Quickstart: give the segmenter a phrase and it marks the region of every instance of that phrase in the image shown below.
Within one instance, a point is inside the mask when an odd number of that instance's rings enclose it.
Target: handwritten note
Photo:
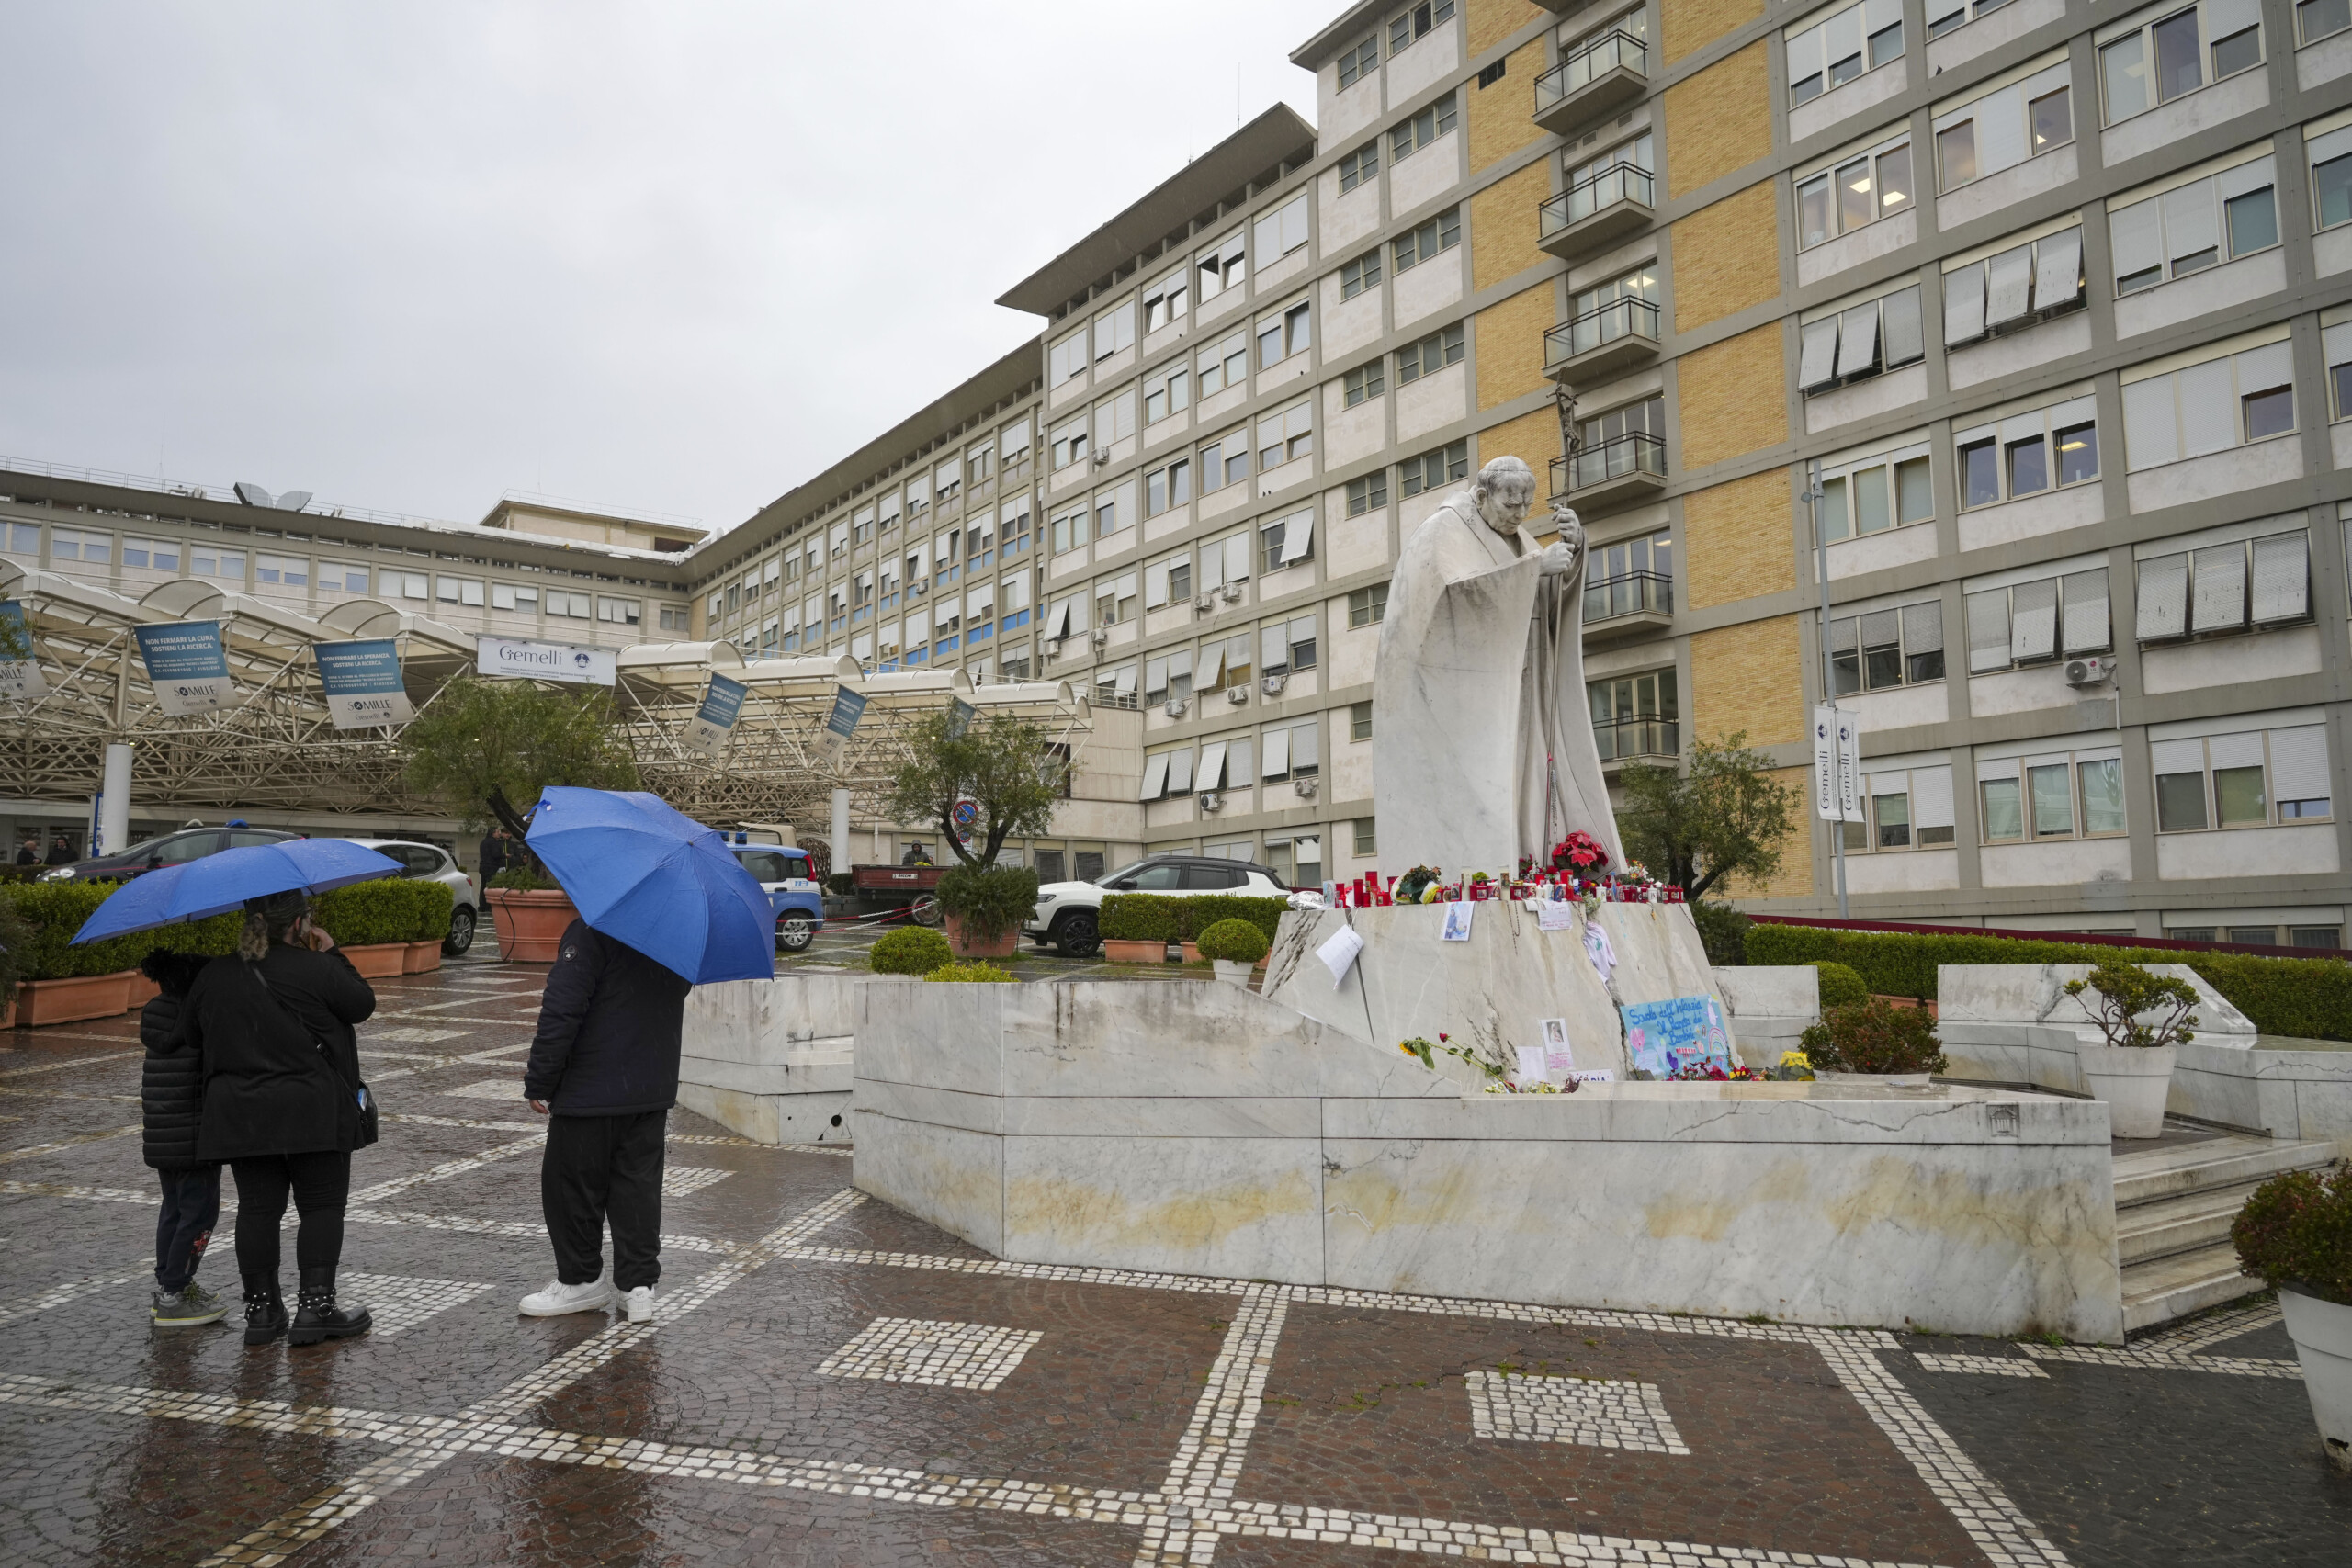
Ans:
[[[1703,995],[1630,1004],[1623,1008],[1628,1056],[1634,1067],[1664,1080],[1682,1066],[1710,1059],[1729,1069],[1731,1043],[1720,1011],[1713,998]]]

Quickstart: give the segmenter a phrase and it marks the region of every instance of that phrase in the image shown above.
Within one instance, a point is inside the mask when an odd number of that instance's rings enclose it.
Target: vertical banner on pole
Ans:
[[[339,730],[405,724],[415,716],[415,710],[404,689],[398,644],[391,638],[313,644],[313,651],[333,723]]]
[[[837,765],[861,718],[869,699],[865,695],[841,684],[837,689],[833,706],[824,729],[822,739],[829,760]]]
[[[47,688],[34,660],[29,628],[18,600],[0,601],[0,696],[29,701],[44,696]]]
[[[739,716],[748,688],[743,682],[713,672],[705,699],[695,715],[687,721],[682,741],[688,747],[714,757],[725,749]]]
[[[1856,712],[1816,705],[1812,717],[1813,771],[1816,818],[1830,821],[1859,820],[1859,725]]]
[[[221,624],[215,620],[134,626],[133,630],[157,705],[168,716],[178,716],[216,711],[232,705],[236,698],[226,662]]]
[[[1838,760],[1838,796],[1841,820],[1859,821],[1862,816],[1859,799],[1859,716],[1853,710],[1835,709],[1837,724],[1835,736]]]
[[[946,736],[952,740],[963,739],[977,716],[977,709],[972,704],[960,697],[951,695]]]

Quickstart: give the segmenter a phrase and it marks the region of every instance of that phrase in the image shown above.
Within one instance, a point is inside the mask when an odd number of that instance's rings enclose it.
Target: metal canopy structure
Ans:
[[[56,574],[0,563],[0,598],[20,601],[46,693],[25,702],[0,698],[0,749],[11,795],[79,804],[96,788],[107,743],[135,746],[134,797],[158,811],[262,807],[356,816],[435,809],[404,790],[396,729],[335,729],[314,666],[315,642],[388,637],[400,647],[406,692],[420,713],[477,659],[473,635],[374,599],[345,600],[314,619],[194,578],[164,583],[138,601]],[[1065,682],[974,686],[960,670],[865,676],[847,656],[746,660],[730,642],[639,644],[618,651],[616,694],[621,732],[650,789],[704,821],[822,821],[831,790],[849,787],[856,815],[876,821],[879,791],[903,757],[910,726],[955,698],[1035,721],[1074,752],[1091,722],[1086,701]],[[137,626],[218,620],[238,703],[216,713],[174,717],[158,706],[132,632]],[[727,748],[715,758],[687,748],[681,739],[716,672],[743,682],[748,692]],[[835,765],[820,739],[842,685],[867,698],[864,716]]]

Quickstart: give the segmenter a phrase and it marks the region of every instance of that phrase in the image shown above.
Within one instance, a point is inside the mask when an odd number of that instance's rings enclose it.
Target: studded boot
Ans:
[[[288,1320],[275,1275],[248,1272],[243,1275],[244,1318],[244,1344],[250,1348],[273,1342],[287,1331]]]
[[[337,1305],[334,1267],[303,1269],[300,1272],[298,1310],[288,1331],[288,1344],[304,1347],[329,1338],[341,1338],[368,1333],[371,1326],[371,1315],[364,1304]]]

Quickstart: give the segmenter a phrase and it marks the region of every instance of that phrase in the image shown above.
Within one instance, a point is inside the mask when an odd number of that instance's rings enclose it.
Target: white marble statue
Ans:
[[[1382,872],[1393,877],[1419,863],[1453,874],[1513,870],[1521,855],[1547,863],[1552,847],[1572,830],[1584,829],[1607,851],[1613,868],[1623,860],[1589,715],[1580,647],[1581,594],[1587,554],[1582,527],[1572,510],[1553,511],[1559,541],[1540,548],[1521,525],[1536,499],[1536,476],[1515,456],[1488,462],[1471,489],[1451,495],[1405,542],[1389,590],[1374,674],[1373,757],[1374,803]]]

